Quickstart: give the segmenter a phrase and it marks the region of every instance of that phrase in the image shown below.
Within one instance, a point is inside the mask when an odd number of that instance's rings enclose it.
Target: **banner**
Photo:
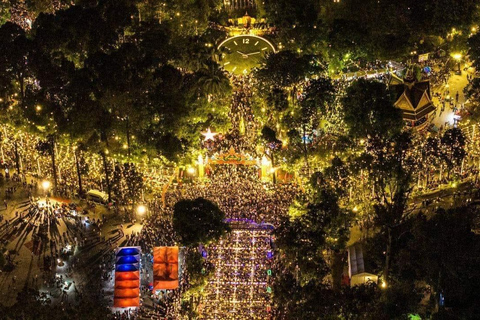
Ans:
[[[153,290],[159,290],[174,289],[178,288],[179,284],[178,277],[178,257],[179,247],[155,247],[154,250],[153,275]]]
[[[427,53],[423,54],[420,54],[418,57],[418,62],[421,62],[428,61],[429,57],[429,54]]]

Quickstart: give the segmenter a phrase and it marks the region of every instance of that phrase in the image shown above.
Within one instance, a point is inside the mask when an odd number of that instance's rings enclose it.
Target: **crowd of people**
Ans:
[[[262,183],[259,177],[257,166],[229,165],[216,165],[212,170],[209,180],[204,183],[190,185],[185,188],[180,187],[167,195],[167,203],[171,206],[179,199],[183,198],[190,199],[201,197],[214,201],[225,213],[227,218],[239,219],[243,218],[247,218],[260,223],[262,222],[276,224],[281,216],[284,216],[287,212],[289,205],[298,191],[298,187],[292,184],[288,184],[278,185],[274,187],[270,185]]]

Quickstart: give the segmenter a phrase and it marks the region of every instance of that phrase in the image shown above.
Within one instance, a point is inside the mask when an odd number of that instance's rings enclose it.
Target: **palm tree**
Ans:
[[[201,95],[209,97],[223,96],[229,93],[231,89],[230,81],[225,71],[221,70],[219,64],[211,60],[207,60],[203,67],[197,72],[197,88]]]

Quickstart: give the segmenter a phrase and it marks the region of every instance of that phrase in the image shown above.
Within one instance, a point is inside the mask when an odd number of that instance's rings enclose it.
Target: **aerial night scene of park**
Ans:
[[[480,2],[476,0],[0,0],[0,320],[480,320]]]

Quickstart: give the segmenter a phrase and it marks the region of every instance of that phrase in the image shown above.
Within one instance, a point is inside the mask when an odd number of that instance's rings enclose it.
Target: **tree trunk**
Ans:
[[[82,178],[81,174],[80,165],[78,157],[78,148],[74,153],[76,169],[77,173],[79,189],[79,196],[81,197],[83,193],[82,182]]]
[[[127,145],[127,150],[128,158],[130,159],[131,154],[130,143],[130,129],[129,118],[127,115],[126,120],[126,127]]]
[[[51,142],[51,155],[52,169],[54,181],[54,187],[53,191],[54,195],[57,191],[58,185],[57,169],[56,166],[55,147],[55,142],[53,139]]]
[[[20,86],[20,95],[22,109],[24,106],[24,97],[25,93],[24,86],[24,80],[23,73],[20,73],[18,76],[18,78]]]
[[[0,151],[2,159],[2,164],[6,163],[5,162],[5,159],[3,147],[3,141],[0,145]]]
[[[275,167],[274,157],[274,153],[272,150],[271,157],[272,174],[272,180],[273,184],[276,184],[276,173],[274,169]]]
[[[108,168],[107,162],[106,155],[104,151],[102,151],[101,154],[103,162],[105,174],[105,178],[107,186],[108,201],[111,202],[111,189],[109,173]]]
[[[385,264],[383,276],[383,281],[386,282],[387,282],[389,276],[389,272],[391,260],[391,251],[392,241],[391,228],[389,227],[387,227],[387,244],[386,251]]]
[[[344,251],[340,249],[340,252],[333,252],[332,266],[331,267],[332,269],[333,289],[335,292],[339,292],[341,288],[342,275],[343,271],[344,261]]]
[[[18,151],[18,144],[15,138],[14,143],[15,162],[16,166],[17,174],[20,175],[20,157]]]
[[[307,170],[307,175],[309,176],[310,171],[308,159],[308,151],[306,137],[306,128],[304,124],[303,127],[303,145],[304,153],[305,163]]]

